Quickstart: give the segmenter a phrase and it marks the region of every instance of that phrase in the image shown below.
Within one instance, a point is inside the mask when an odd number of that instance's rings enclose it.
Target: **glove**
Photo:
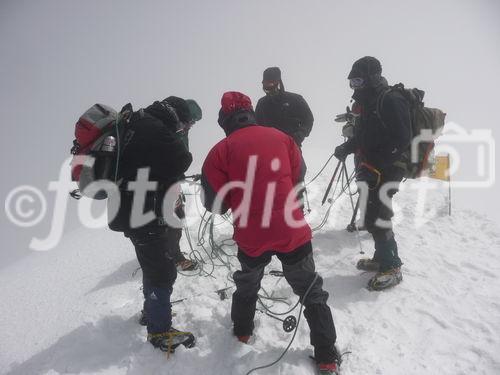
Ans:
[[[339,160],[341,161],[345,161],[346,158],[350,153],[347,147],[346,143],[340,144],[342,145],[337,146],[334,152],[334,156]]]
[[[380,184],[381,180],[381,176],[382,176],[380,171],[374,167],[366,163],[362,162],[357,169],[356,174],[356,180],[359,182],[363,182],[367,183],[370,190],[377,188]]]
[[[181,193],[175,203],[175,206],[174,211],[178,218],[182,220],[185,218],[185,214],[184,207],[185,197],[183,193]]]

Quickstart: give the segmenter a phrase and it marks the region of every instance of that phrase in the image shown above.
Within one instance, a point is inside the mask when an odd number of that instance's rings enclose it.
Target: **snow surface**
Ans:
[[[250,345],[240,344],[231,334],[230,299],[222,300],[213,291],[230,285],[228,268],[216,267],[212,277],[191,277],[179,275],[172,299],[189,298],[173,306],[175,327],[190,330],[197,336],[197,346],[192,349],[179,348],[169,359],[145,341],[145,329],[136,322],[142,305],[141,274],[132,275],[138,266],[132,246],[122,235],[105,230],[82,229],[66,235],[58,249],[45,253],[37,253],[3,270],[0,274],[0,373],[19,374],[245,374],[254,367],[270,363],[280,355],[292,336],[281,329],[281,323],[261,313],[256,313],[256,331]],[[415,213],[418,209],[415,191],[406,182],[394,201],[399,207],[395,229],[403,262],[404,281],[395,288],[381,292],[370,292],[364,287],[372,274],[356,271],[355,264],[360,255],[356,234],[343,230],[350,219],[351,205],[347,198],[337,201],[326,225],[315,233],[313,244],[317,269],[324,279],[337,328],[339,349],[345,353],[342,374],[488,374],[500,374],[500,256],[500,230],[486,218],[473,212],[455,210],[450,218],[446,213],[445,188],[431,194],[426,209],[436,211],[437,217],[415,229]],[[270,369],[258,371],[253,374],[315,374],[313,362],[307,357],[312,354],[306,321],[302,318],[294,344],[281,362]],[[309,194],[313,211],[307,218],[313,227],[320,222],[327,209],[319,204],[327,181],[326,175],[310,185]],[[286,297],[291,305],[298,300],[284,280],[267,274],[262,286],[275,296]],[[373,245],[369,234],[361,232],[362,247],[370,257]],[[230,227],[218,219],[218,240],[228,238]],[[284,311],[289,307],[283,303],[269,302],[273,311]],[[196,242],[198,225],[191,225],[191,234]],[[278,261],[274,260],[267,270],[280,269]],[[189,211],[196,213],[196,206],[190,196]]]

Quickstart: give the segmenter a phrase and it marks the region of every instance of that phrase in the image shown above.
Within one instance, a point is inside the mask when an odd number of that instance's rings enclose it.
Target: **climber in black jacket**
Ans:
[[[397,186],[403,180],[404,170],[398,163],[404,152],[408,150],[411,140],[411,121],[409,104],[399,91],[389,89],[386,79],[381,75],[382,71],[381,64],[376,58],[367,56],[357,60],[348,76],[351,88],[355,90],[352,97],[361,112],[354,128],[354,136],[335,149],[335,156],[342,161],[351,153],[356,153],[356,180],[368,184],[368,193],[364,224],[373,237],[375,245],[375,253],[372,259],[360,259],[357,264],[358,269],[378,272],[369,282],[369,287],[374,290],[379,290],[396,285],[402,280],[401,267],[402,263],[398,254],[398,249],[391,223],[393,212],[391,206],[382,202],[380,194],[385,183],[392,183],[393,187],[387,191],[387,198],[391,201],[398,190]],[[386,224],[381,224],[377,219],[383,220]]]
[[[179,332],[172,327],[170,298],[177,275],[174,250],[177,239],[172,235],[170,219],[174,218],[174,204],[178,194],[166,194],[184,175],[192,161],[192,157],[177,131],[181,127],[179,117],[174,107],[165,100],[155,102],[147,108],[134,112],[127,126],[122,142],[121,156],[119,161],[120,193],[108,198],[108,212],[118,205],[118,212],[109,223],[110,229],[122,232],[132,241],[143,273],[144,313],[147,318],[148,341],[154,346],[164,351],[170,351],[178,345],[182,344],[187,347],[193,347],[195,340],[190,332]],[[134,199],[140,199],[139,192],[132,189],[131,183],[138,183],[139,169],[148,171],[147,184],[155,183],[155,187],[148,187],[143,204],[134,204]],[[152,212],[151,218],[139,223],[137,218]],[[168,199],[172,201],[163,202]]]
[[[307,103],[302,96],[291,92],[286,92],[281,77],[281,70],[277,67],[271,67],[264,70],[262,84],[266,95],[259,100],[255,109],[256,120],[258,124],[276,128],[288,134],[295,140],[296,144],[300,147],[305,138],[310,134],[313,125],[314,119],[313,115]]]

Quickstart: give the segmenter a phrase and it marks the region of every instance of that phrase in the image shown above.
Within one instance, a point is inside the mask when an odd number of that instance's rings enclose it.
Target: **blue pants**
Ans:
[[[156,227],[158,228],[143,229],[129,232],[125,235],[130,238],[135,248],[136,254],[143,273],[144,310],[147,317],[148,323],[147,329],[150,334],[167,332],[171,327],[171,309],[170,298],[177,275],[175,262],[171,254],[175,240],[169,231],[167,227]]]

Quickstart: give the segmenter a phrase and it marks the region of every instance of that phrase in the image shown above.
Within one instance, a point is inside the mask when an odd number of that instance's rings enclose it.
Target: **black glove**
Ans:
[[[342,144],[336,147],[334,154],[334,155],[338,160],[343,161],[346,159],[346,158],[350,153],[347,147],[347,144],[345,143]]]
[[[369,189],[374,189],[378,187],[381,181],[381,172],[377,169],[372,166],[365,163],[361,163],[357,169],[356,174],[356,180],[360,182],[367,182]]]
[[[183,220],[185,217],[185,213],[184,209],[185,205],[184,203],[185,201],[185,197],[183,193],[181,193],[175,203],[175,206],[174,211],[177,216],[180,220]]]

